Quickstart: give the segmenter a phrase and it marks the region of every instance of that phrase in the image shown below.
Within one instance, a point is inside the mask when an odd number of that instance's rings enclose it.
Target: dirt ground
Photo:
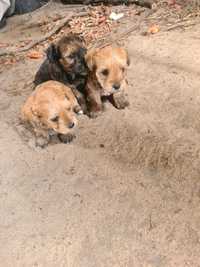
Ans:
[[[132,63],[128,73],[129,86],[128,91],[130,107],[120,112],[108,104],[106,113],[93,121],[84,116],[80,120],[76,140],[70,144],[50,144],[46,150],[36,149],[23,139],[16,124],[20,106],[31,91],[29,84],[42,60],[25,59],[7,68],[0,75],[0,115],[1,125],[0,152],[1,156],[0,165],[0,258],[2,267],[113,267],[200,267],[200,241],[200,103],[200,61],[199,38],[200,30],[198,25],[184,31],[179,29],[150,36],[143,36],[138,33],[131,34],[126,42]]]

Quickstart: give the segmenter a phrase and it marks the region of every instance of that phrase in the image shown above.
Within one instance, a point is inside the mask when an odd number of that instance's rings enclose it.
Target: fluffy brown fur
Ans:
[[[37,86],[35,90],[28,98],[23,106],[21,110],[21,117],[22,121],[31,125],[34,131],[36,138],[36,145],[42,147],[46,146],[50,140],[51,135],[57,135],[63,142],[67,142],[72,140],[74,136],[74,129],[77,124],[77,121],[75,113],[82,113],[81,107],[79,105],[70,88],[56,81],[49,81]]]
[[[78,36],[74,34],[70,34],[67,36],[62,37],[56,44],[52,43],[47,50],[47,57],[36,74],[34,82],[36,86],[41,83],[49,80],[53,80],[58,81],[63,83],[71,88],[83,110],[85,111],[86,109],[84,90],[86,82],[88,71],[85,61],[86,48],[84,40]]]
[[[102,98],[108,98],[113,104],[116,108],[121,109],[125,108],[128,104],[124,94],[124,90],[126,86],[126,81],[125,77],[127,68],[130,63],[126,50],[120,47],[107,46],[100,49],[96,49],[92,50],[87,53],[86,58],[87,65],[89,69],[89,73],[86,88],[87,99],[89,106],[90,116],[95,117],[102,111],[103,107],[102,102]]]

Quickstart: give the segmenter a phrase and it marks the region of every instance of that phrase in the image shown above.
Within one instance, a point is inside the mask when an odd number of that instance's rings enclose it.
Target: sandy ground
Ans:
[[[32,79],[41,61],[26,59],[14,65],[0,75],[0,115],[1,125],[0,152],[1,156],[0,165],[0,266],[5,267],[116,267],[199,267],[200,243],[200,121],[200,75],[199,29],[198,25],[186,32],[178,31],[163,33],[148,37],[135,34],[129,37],[127,44],[132,63],[128,72],[129,84],[128,92],[130,103],[130,107],[122,111],[115,110],[111,105],[101,117],[94,120],[81,117],[76,140],[70,144],[53,144],[44,150],[31,148],[19,134],[16,127],[16,122],[20,106],[31,90],[27,85]]]

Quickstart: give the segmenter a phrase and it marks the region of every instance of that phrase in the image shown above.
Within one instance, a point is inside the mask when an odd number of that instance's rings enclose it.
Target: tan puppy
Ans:
[[[100,49],[95,49],[88,52],[86,56],[86,62],[89,69],[89,74],[86,89],[87,98],[89,105],[90,116],[95,117],[102,111],[103,107],[102,102],[102,98],[107,98],[113,103],[116,108],[121,109],[125,108],[128,104],[128,102],[125,98],[124,91],[127,83],[125,77],[127,68],[130,63],[126,50],[120,47],[107,46]]]
[[[64,142],[69,142],[73,139],[74,135],[73,130],[77,123],[77,121],[75,113],[81,114],[82,111],[79,105],[70,88],[59,82],[55,81],[47,81],[37,86],[33,93],[29,97],[25,103],[21,110],[21,119],[25,122],[32,126],[36,136],[36,146],[43,147],[47,145],[52,135],[57,135]]]

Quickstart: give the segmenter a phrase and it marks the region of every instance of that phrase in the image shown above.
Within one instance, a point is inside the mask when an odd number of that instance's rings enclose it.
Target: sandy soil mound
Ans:
[[[182,267],[186,266],[197,267],[199,263],[200,244],[199,215],[200,187],[199,175],[200,167],[200,133],[199,114],[200,110],[199,41],[196,37],[199,32],[198,26],[186,32],[161,33],[150,37],[135,35],[130,36],[127,45],[132,63],[128,73],[129,84],[128,93],[130,101],[130,107],[120,112],[108,104],[107,110],[102,116],[94,120],[83,117],[80,121],[76,140],[70,145],[58,144],[51,145],[45,150],[35,149],[29,146],[18,132],[16,123],[19,109],[25,98],[31,91],[30,83],[41,61],[27,59],[18,63],[0,75],[0,110],[1,128],[0,151],[1,155],[0,168],[0,239],[2,246],[0,251],[1,265],[5,267],[10,266],[46,266],[103,267],[108,266],[147,267]]]

